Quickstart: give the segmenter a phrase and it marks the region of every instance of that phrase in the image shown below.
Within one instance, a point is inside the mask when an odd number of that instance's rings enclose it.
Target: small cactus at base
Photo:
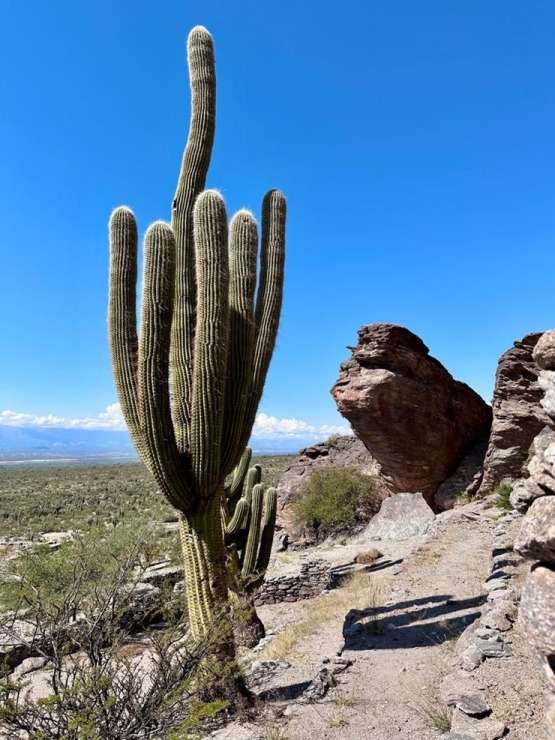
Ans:
[[[233,479],[226,489],[226,499],[224,507],[225,531],[226,544],[235,558],[236,577],[242,590],[250,595],[262,584],[270,560],[277,510],[277,490],[272,487],[265,489],[261,482],[262,471],[259,464],[247,469],[253,452],[247,447],[233,475]]]

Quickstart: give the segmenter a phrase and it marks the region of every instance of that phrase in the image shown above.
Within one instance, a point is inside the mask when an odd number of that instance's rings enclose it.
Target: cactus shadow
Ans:
[[[441,644],[455,640],[481,613],[479,609],[484,603],[487,596],[483,594],[465,599],[454,600],[450,595],[443,594],[399,602],[389,605],[359,610],[349,613],[343,624],[343,634],[346,650],[361,651],[373,649],[408,649],[418,647],[428,647],[432,644]]]
[[[333,568],[331,575],[331,588],[335,588],[339,587],[352,576],[354,572],[373,573],[401,564],[403,560],[402,558],[394,560],[387,560],[377,563],[369,564],[359,568],[355,571],[353,562],[351,563]]]

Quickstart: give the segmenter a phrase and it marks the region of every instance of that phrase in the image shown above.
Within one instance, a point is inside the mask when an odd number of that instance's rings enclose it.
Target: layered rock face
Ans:
[[[539,382],[546,394],[541,403],[549,419],[550,430],[541,432],[534,442],[534,455],[529,465],[530,477],[521,489],[514,489],[511,499],[514,505],[522,511],[527,510],[515,548],[520,554],[536,561],[524,587],[521,600],[520,618],[527,637],[536,649],[542,661],[549,693],[547,719],[549,738],[555,740],[555,443],[554,439],[555,425],[555,330],[543,335],[536,344],[533,355],[541,370]]]
[[[469,386],[454,379],[441,363],[429,355],[429,350],[417,336],[403,327],[390,324],[372,324],[361,328],[358,333],[359,342],[352,350],[352,357],[341,365],[340,376],[331,391],[340,412],[351,424],[354,430],[381,468],[381,475],[393,492],[421,492],[429,503],[433,503],[433,496],[440,484],[453,472],[464,455],[481,437],[488,433],[491,423],[491,409]]]
[[[520,478],[527,459],[529,447],[536,436],[549,421],[540,404],[543,392],[538,382],[539,369],[531,355],[542,333],[533,333],[525,336],[522,340],[514,342],[514,346],[502,355],[498,365],[492,404],[493,418],[491,433],[483,470],[483,477],[477,492],[480,496],[489,494],[496,486],[505,481]]]

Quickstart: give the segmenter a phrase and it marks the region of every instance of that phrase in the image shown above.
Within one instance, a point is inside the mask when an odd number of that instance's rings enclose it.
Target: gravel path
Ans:
[[[370,576],[368,591],[357,594],[359,609],[333,614],[333,595],[319,598],[324,604],[321,624],[299,641],[287,659],[292,665],[275,673],[257,688],[272,706],[278,719],[264,728],[231,728],[217,737],[239,739],[245,737],[290,740],[343,740],[432,740],[445,731],[445,707],[438,690],[443,677],[458,671],[455,649],[456,637],[477,617],[486,597],[484,582],[489,575],[493,528],[500,511],[479,506],[466,506],[438,516],[429,534],[401,542],[357,543],[356,551],[378,544],[385,557],[369,568]],[[540,673],[516,626],[510,633],[514,657],[489,659],[465,677],[492,707],[495,719],[507,725],[510,740],[546,740]],[[299,703],[300,695],[322,667],[322,660],[339,652],[354,664],[338,676],[340,684],[330,690],[324,700],[309,704]],[[291,623],[302,623],[311,609],[309,601],[261,608],[260,613],[268,628],[279,636]],[[349,547],[318,552],[332,561],[350,556]],[[385,592],[380,607],[373,607],[377,582]],[[522,580],[527,566],[521,563],[517,580]],[[514,521],[510,537],[517,531],[520,522]],[[329,614],[325,609],[325,597],[330,599]]]

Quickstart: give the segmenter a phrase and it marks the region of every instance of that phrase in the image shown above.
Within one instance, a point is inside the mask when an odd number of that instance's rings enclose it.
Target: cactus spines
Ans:
[[[111,267],[110,272],[109,328],[112,362],[119,399],[133,442],[164,495],[180,513],[187,596],[192,633],[199,638],[206,633],[208,622],[224,609],[229,582],[223,537],[244,535],[249,544],[249,520],[258,521],[258,534],[248,547],[248,571],[255,571],[265,530],[261,520],[265,517],[267,492],[253,493],[260,480],[260,469],[247,473],[250,456],[226,493],[223,482],[239,463],[252,429],[275,343],[282,299],[285,246],[285,198],[274,189],[265,196],[262,207],[259,278],[257,287],[258,227],[251,213],[241,210],[228,222],[224,200],[215,190],[204,190],[215,130],[215,69],[212,39],[207,30],[197,26],[188,37],[188,58],[192,97],[190,127],[172,208],[171,225],[154,223],[145,235],[141,333],[139,338],[136,323],[137,227],[133,213],[127,208],[116,208],[110,222]],[[239,504],[245,481],[244,503]]]

